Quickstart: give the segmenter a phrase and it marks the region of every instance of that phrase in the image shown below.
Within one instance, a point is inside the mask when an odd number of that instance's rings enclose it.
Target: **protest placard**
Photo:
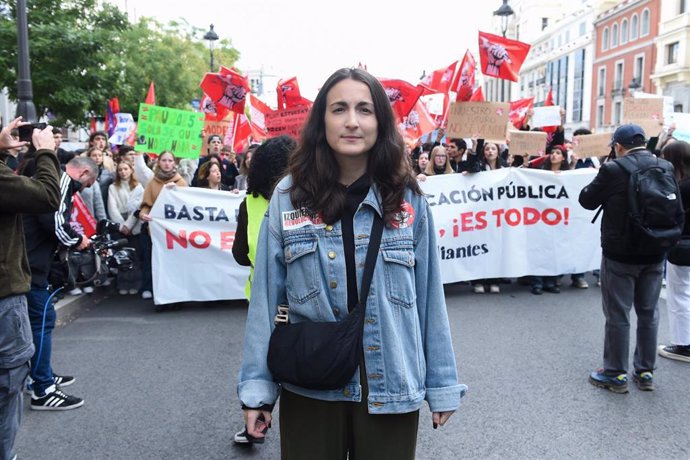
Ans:
[[[466,138],[479,138],[496,142],[503,143],[506,141],[510,107],[509,103],[485,102],[456,102],[451,104],[449,111],[447,131],[446,132],[449,137]]]
[[[607,156],[610,152],[611,133],[598,133],[600,134],[582,135],[574,136],[572,143],[572,149],[578,157],[582,158],[594,156],[600,157],[603,156]]]
[[[531,127],[556,126],[560,126],[562,123],[560,106],[547,106],[543,107],[534,107],[530,123],[529,123]]]
[[[628,97],[624,99],[623,110],[623,122],[636,124],[642,127],[647,137],[653,137],[658,136],[662,128],[663,122],[663,118],[664,98],[638,98]]]
[[[517,131],[509,130],[509,135],[510,141],[509,145],[510,153],[514,156],[521,156],[526,153],[529,155],[544,155],[547,139],[547,135],[545,132]]]
[[[120,145],[125,144],[127,140],[136,128],[136,123],[134,122],[132,114],[128,113],[115,113],[116,124],[114,132],[112,136],[107,141],[112,145]]]
[[[287,135],[296,139],[299,138],[300,132],[309,112],[310,108],[302,105],[297,107],[276,111],[265,114],[265,122],[268,139],[282,135]]]
[[[665,115],[665,120],[668,124],[674,128],[672,136],[678,140],[682,140],[686,142],[690,142],[690,114],[677,112],[670,112]]]
[[[202,148],[201,132],[204,126],[204,114],[202,113],[144,104],[140,104],[137,134],[137,149],[152,152],[157,154],[165,150],[171,150],[177,158],[198,158]]]

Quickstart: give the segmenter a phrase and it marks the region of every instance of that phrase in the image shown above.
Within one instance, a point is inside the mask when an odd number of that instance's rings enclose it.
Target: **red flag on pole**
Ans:
[[[296,76],[286,79],[282,79],[278,82],[276,91],[277,95],[277,102],[278,110],[299,106],[311,106],[311,102],[303,97],[302,98]]]
[[[400,121],[409,114],[424,91],[424,88],[420,86],[414,86],[406,81],[394,79],[384,79],[378,78],[385,90],[394,112]]]
[[[146,104],[155,105],[156,103],[154,82],[152,81],[151,80],[150,85],[144,103]]]
[[[517,82],[519,70],[527,55],[530,49],[529,44],[482,32],[479,32],[479,49],[481,70],[483,74],[492,77],[510,80]]]
[[[415,142],[425,134],[431,132],[436,128],[436,124],[431,116],[428,112],[426,107],[421,100],[418,100],[413,109],[400,125],[404,138],[411,140]]]
[[[516,129],[521,129],[525,123],[527,116],[528,111],[533,107],[534,97],[530,97],[511,102],[510,107],[509,118],[511,122]]]
[[[428,89],[430,93],[448,93],[454,80],[458,61],[455,61],[447,67],[435,70],[424,78],[420,84]]]
[[[79,233],[84,235],[89,238],[95,234],[97,225],[96,219],[90,213],[80,194],[78,193],[72,196],[72,200],[73,206],[70,218],[70,226]]]
[[[205,94],[217,105],[223,106],[237,113],[244,113],[245,99],[250,90],[247,77],[243,76],[234,70],[221,66],[220,73],[206,73],[200,85]]]
[[[471,97],[469,101],[477,102],[481,102],[485,101],[485,99],[483,93],[482,87],[478,87],[474,92]]]
[[[456,100],[457,102],[464,101],[469,101],[472,96],[475,83],[476,62],[471,52],[467,50],[453,82],[451,86],[451,90],[457,93]]]

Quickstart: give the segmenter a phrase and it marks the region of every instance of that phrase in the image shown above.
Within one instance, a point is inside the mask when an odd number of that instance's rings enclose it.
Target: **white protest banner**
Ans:
[[[639,125],[644,130],[647,137],[653,137],[658,136],[662,129],[663,121],[664,100],[662,97],[652,98],[638,98],[628,97],[624,99],[623,110],[623,123],[633,123]]]
[[[249,275],[249,268],[240,266],[235,262],[231,252],[237,225],[237,214],[239,206],[245,195],[199,188],[176,187],[162,189],[151,212],[153,220],[149,226],[153,243],[152,261],[154,300],[157,305],[186,301],[209,301],[227,299],[245,299],[244,287]]]
[[[531,127],[556,126],[560,126],[562,122],[560,110],[560,106],[543,106],[543,107],[534,107],[530,123],[529,123]]]
[[[510,142],[509,145],[510,153],[514,156],[521,156],[525,154],[541,156],[544,155],[547,141],[547,133],[543,132],[521,131],[511,131],[509,133]]]
[[[509,120],[509,114],[510,104],[506,103],[482,102],[455,102],[450,105],[446,134],[450,137],[467,138],[479,138],[496,142],[501,144],[505,142],[507,135],[507,128]]]
[[[496,170],[467,175],[454,174],[432,176],[420,184],[430,203],[435,224],[443,282],[448,283],[477,279],[579,273],[598,268],[601,258],[599,222],[591,223],[594,212],[586,210],[579,205],[578,198],[581,189],[591,182],[597,171],[590,168],[555,173],[548,171],[517,168],[503,168]]]
[[[108,140],[111,145],[120,145],[125,144],[127,140],[136,129],[136,125],[131,114],[127,113],[115,113],[116,123],[114,133]]]

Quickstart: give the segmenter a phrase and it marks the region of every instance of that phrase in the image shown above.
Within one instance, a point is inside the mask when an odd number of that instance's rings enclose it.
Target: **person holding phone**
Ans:
[[[280,393],[280,438],[282,459],[384,458],[414,459],[420,408],[426,399],[434,428],[444,425],[458,407],[467,387],[459,383],[441,279],[434,224],[429,206],[411,170],[386,92],[379,81],[364,70],[342,68],[330,76],[320,90],[303,128],[298,148],[289,155],[288,174],[275,188],[259,234],[238,391],[249,436],[263,439],[272,419],[271,410]],[[375,215],[385,222],[366,306],[359,368],[344,387],[334,390],[317,390],[274,381],[267,362],[269,342],[279,304],[289,304],[289,322],[342,322],[358,303],[358,291]]]

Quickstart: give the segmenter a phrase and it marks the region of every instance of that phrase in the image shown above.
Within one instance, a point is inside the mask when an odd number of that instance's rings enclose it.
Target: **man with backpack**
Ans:
[[[639,125],[627,124],[621,126],[614,132],[611,144],[616,159],[603,164],[594,180],[581,191],[579,201],[584,208],[592,210],[601,207],[603,211],[601,230],[602,259],[601,266],[601,284],[603,311],[606,319],[603,367],[591,373],[589,379],[593,385],[618,393],[628,393],[628,382],[630,311],[634,305],[637,318],[637,340],[634,354],[632,379],[642,391],[654,390],[653,373],[655,366],[659,312],[657,306],[663,279],[663,266],[668,249],[678,241],[684,221],[679,189],[671,163],[656,157],[645,148],[645,133]]]

